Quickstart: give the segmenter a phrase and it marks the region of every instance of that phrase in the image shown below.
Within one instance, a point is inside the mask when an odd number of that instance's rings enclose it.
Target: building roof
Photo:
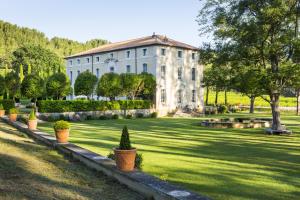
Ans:
[[[101,53],[113,51],[126,49],[145,46],[157,45],[161,45],[166,46],[175,47],[192,50],[199,50],[196,47],[180,42],[174,40],[166,37],[166,36],[152,34],[154,35],[150,36],[134,39],[113,43],[108,44],[85,51],[66,57],[66,59],[70,58],[83,56],[97,54],[97,53]]]

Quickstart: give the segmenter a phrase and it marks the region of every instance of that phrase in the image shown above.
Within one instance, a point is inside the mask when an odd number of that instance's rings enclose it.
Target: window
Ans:
[[[192,59],[195,60],[195,53],[192,53]]]
[[[164,103],[166,102],[166,93],[165,89],[162,89],[161,92],[161,102]]]
[[[99,78],[99,68],[97,68],[96,71],[96,77]]]
[[[161,78],[164,79],[165,79],[166,73],[166,67],[165,66],[161,66]]]
[[[90,58],[86,58],[87,63],[91,62],[90,61]]]
[[[182,51],[178,51],[178,58],[182,58]]]
[[[77,74],[78,77],[80,75],[80,71],[78,69]]]
[[[166,49],[162,48],[161,51],[161,55],[164,56],[166,55]]]
[[[130,58],[130,51],[127,51],[126,53],[126,57],[129,58]]]
[[[70,65],[74,65],[73,64],[72,60],[69,61]]]
[[[80,59],[77,59],[77,64],[80,64]]]
[[[195,68],[192,68],[192,80],[195,81],[196,73],[196,72]]]
[[[114,67],[110,67],[110,72],[114,72]]]
[[[71,86],[73,83],[73,74],[71,70],[70,72],[70,78]]]
[[[100,56],[96,57],[96,62],[100,62],[100,57],[98,57]]]
[[[131,72],[131,67],[132,66],[128,65],[126,67],[126,72],[129,73]]]
[[[147,66],[147,64],[145,62],[143,65],[143,72],[147,72],[148,71]]]
[[[113,52],[112,54],[111,52],[110,57],[113,58],[114,56]]]
[[[147,49],[143,49],[143,56],[146,56],[147,54]]]
[[[182,90],[178,90],[177,103],[182,103]]]
[[[182,80],[182,68],[180,68],[182,67],[178,68],[178,80]]]
[[[192,90],[192,102],[196,102],[196,91],[194,90]]]

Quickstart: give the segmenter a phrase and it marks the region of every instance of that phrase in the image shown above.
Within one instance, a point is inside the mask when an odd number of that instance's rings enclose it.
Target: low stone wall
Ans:
[[[133,110],[116,110],[98,111],[94,111],[74,112],[52,113],[37,113],[37,116],[39,119],[47,121],[47,119],[51,118],[51,120],[64,119],[68,119],[71,121],[78,121],[88,119],[99,119],[100,116],[103,116],[110,117],[114,115],[117,115],[125,117],[130,114],[133,118],[135,117],[139,114],[141,114],[145,117],[150,117],[151,114],[157,110],[153,109],[135,109]]]
[[[229,118],[227,119],[213,119],[205,120],[201,122],[201,126],[204,126],[212,128],[267,128],[271,126],[272,122],[272,120],[271,119],[259,118],[249,119],[251,118]]]
[[[16,128],[21,131],[25,133],[36,140],[55,148],[55,149],[64,154],[68,155],[74,159],[80,161],[88,167],[97,171],[99,171],[117,180],[131,189],[141,194],[148,200],[205,200],[209,200],[209,198],[184,189],[180,187],[161,180],[155,177],[137,170],[130,172],[123,172],[118,170],[114,161],[104,156],[95,153],[71,143],[65,144],[57,144],[55,137],[47,133],[42,132],[38,130],[34,131],[29,130],[26,125],[18,121],[14,122],[9,121],[8,117],[4,116],[5,117],[0,117],[0,119]]]

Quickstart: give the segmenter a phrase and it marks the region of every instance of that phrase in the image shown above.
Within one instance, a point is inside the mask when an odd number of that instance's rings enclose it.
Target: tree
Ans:
[[[7,91],[8,92],[10,97],[12,97],[15,101],[15,98],[19,92],[20,88],[20,82],[18,74],[16,74],[16,73],[12,71],[13,72],[8,73],[5,78],[6,87]]]
[[[141,89],[141,94],[143,98],[143,99],[154,100],[154,97],[156,89],[156,81],[155,77],[151,74],[147,73],[143,72],[145,73],[140,74],[141,78],[143,82],[143,87]]]
[[[21,94],[26,97],[32,99],[34,99],[35,104],[36,104],[36,100],[43,95],[43,89],[44,89],[43,85],[43,81],[40,77],[33,74],[32,74],[25,76],[25,77],[21,85]]]
[[[199,22],[201,33],[213,32],[216,40],[220,41],[222,45],[231,47],[230,55],[227,60],[231,62],[239,63],[239,66],[251,70],[254,68],[259,68],[261,73],[261,80],[260,88],[263,94],[269,95],[269,98],[263,98],[269,103],[272,110],[272,129],[278,131],[282,131],[283,127],[281,123],[279,105],[280,96],[283,89],[290,86],[299,74],[299,65],[294,63],[292,59],[296,52],[295,49],[300,40],[294,34],[297,27],[297,16],[299,0],[267,0],[263,1],[259,0],[238,0],[234,1],[228,0],[207,0],[199,13]]]
[[[71,93],[71,87],[70,82],[66,75],[63,73],[56,73],[49,77],[46,84],[46,91],[47,95],[54,98],[55,99],[61,99]]]
[[[122,95],[123,95],[129,98],[129,99],[133,99],[140,93],[142,89],[143,83],[142,77],[136,74],[130,73],[124,73],[120,75],[121,84],[122,90]]]
[[[0,96],[4,95],[5,91],[5,85],[6,87],[5,82],[5,78],[4,77],[0,75]]]
[[[120,75],[119,75],[115,73],[105,73],[100,79],[98,83],[97,90],[97,94],[98,96],[109,97],[111,101],[115,99],[115,97],[122,95],[122,87],[121,82]]]
[[[97,78],[95,75],[88,71],[84,71],[86,72],[81,73],[77,78],[74,85],[74,89],[75,95],[84,95],[88,97],[89,98],[94,92],[95,86],[97,82],[98,79]]]
[[[22,63],[19,67],[19,74],[20,82],[21,84],[24,78],[23,67]]]

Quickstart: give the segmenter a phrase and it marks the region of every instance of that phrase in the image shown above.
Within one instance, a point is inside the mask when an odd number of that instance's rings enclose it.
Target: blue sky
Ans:
[[[199,0],[1,0],[0,7],[0,19],[6,21],[19,25],[37,29],[43,32],[50,38],[56,36],[77,40],[82,42],[94,38],[101,38],[114,42],[143,36],[150,35],[154,32],[158,34],[166,35],[171,38],[188,43],[195,46],[199,46],[207,39],[199,37],[198,26],[196,20],[198,12],[201,6]]]

